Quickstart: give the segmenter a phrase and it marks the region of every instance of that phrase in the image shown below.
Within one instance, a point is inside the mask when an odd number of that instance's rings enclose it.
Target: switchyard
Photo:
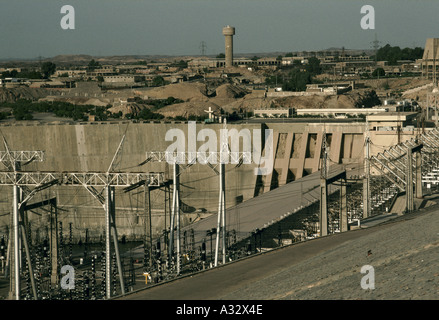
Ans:
[[[40,137],[63,133],[64,144],[57,141],[24,143],[14,139],[9,128],[2,127],[4,151],[0,151],[0,187],[4,191],[1,247],[2,273],[9,286],[3,297],[11,299],[54,299],[87,300],[109,299],[197,272],[213,268],[263,252],[320,237],[356,229],[373,217],[391,217],[414,211],[425,193],[434,192],[438,173],[439,132],[436,128],[427,130],[422,134],[402,136],[401,142],[382,147],[378,153],[376,134],[356,128],[344,133],[334,125],[322,127],[300,125],[300,129],[291,129],[282,124],[270,124],[275,134],[273,173],[264,177],[254,175],[255,164],[248,164],[246,152],[230,153],[228,146],[220,146],[220,152],[210,152],[204,163],[189,162],[189,152],[183,152],[184,164],[169,160],[172,155],[166,152],[167,144],[161,141],[153,142],[139,136],[140,132],[158,136],[176,126],[184,129],[186,124],[142,123],[144,124],[23,126],[22,133],[31,132]],[[202,193],[214,203],[208,212],[187,212],[188,207],[201,208],[207,201],[199,198]],[[352,153],[354,141],[361,141],[360,154]],[[220,161],[225,153],[232,158],[227,164]],[[267,125],[253,124],[248,128],[266,129]],[[211,125],[219,132],[225,126]],[[103,146],[102,139],[112,139]],[[122,219],[125,210],[131,214]]]

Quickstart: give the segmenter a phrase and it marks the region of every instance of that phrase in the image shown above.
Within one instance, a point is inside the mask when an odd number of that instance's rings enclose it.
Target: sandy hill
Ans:
[[[122,112],[123,117],[124,116],[127,114],[132,114],[136,115],[140,113],[140,111],[147,107],[145,105],[141,105],[134,103],[129,103],[131,104],[126,104],[116,105],[108,109],[111,113],[118,114],[116,113]]]
[[[161,99],[165,99],[169,97],[172,97],[186,101],[192,100],[196,100],[207,101],[207,89],[205,84],[199,83],[193,83],[183,82],[185,83],[172,84],[147,90],[136,90],[141,91],[150,98]]]
[[[358,99],[358,94],[354,93],[350,93],[352,94],[329,96],[315,96],[305,97],[301,96],[293,97],[279,98],[274,100],[273,103],[280,106],[291,108],[303,109],[310,108],[353,108],[357,99]]]
[[[219,98],[225,99],[232,98],[234,99],[243,97],[249,92],[241,88],[231,84],[223,84],[216,88],[216,97]]]
[[[47,90],[39,88],[31,88],[23,86],[22,87],[12,88],[0,88],[0,102],[14,102],[20,99],[31,100],[37,100],[41,98],[46,97],[48,94]]]
[[[192,115],[199,116],[203,116],[208,117],[208,113],[204,111],[209,110],[209,106],[213,110],[215,114],[219,115],[220,113],[221,107],[213,102],[207,101],[189,101],[187,102],[170,105],[160,109],[159,112],[166,117],[174,117],[178,116],[187,117]]]

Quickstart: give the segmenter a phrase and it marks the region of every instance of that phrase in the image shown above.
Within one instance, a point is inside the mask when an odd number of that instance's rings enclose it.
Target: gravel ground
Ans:
[[[234,292],[224,295],[220,299],[267,300],[315,299],[328,300],[337,299],[350,300],[385,300],[394,299],[407,300],[412,299],[435,300],[439,299],[439,209],[437,205],[396,219],[388,223],[393,224],[384,229],[340,245],[333,249],[325,252],[247,285]],[[372,278],[372,273],[368,271],[361,274],[361,268],[366,265],[373,266],[375,289],[363,289],[361,285],[362,278]]]

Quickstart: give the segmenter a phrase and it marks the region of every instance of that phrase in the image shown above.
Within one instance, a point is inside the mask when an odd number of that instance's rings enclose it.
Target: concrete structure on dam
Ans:
[[[147,151],[165,151],[173,141],[165,141],[166,134],[172,129],[179,129],[189,138],[188,123],[180,122],[108,122],[61,123],[27,123],[4,124],[0,126],[1,131],[11,150],[44,150],[44,161],[31,163],[22,167],[21,171],[92,172],[106,172],[113,161],[113,172],[164,172],[165,180],[172,179],[172,166],[165,162],[145,162]],[[319,170],[322,157],[321,148],[324,130],[326,134],[330,163],[347,164],[358,163],[361,167],[364,157],[365,123],[250,123],[236,125],[228,124],[227,129],[247,130],[251,131],[273,129],[273,150],[274,160],[269,175],[255,175],[256,164],[226,164],[226,207],[233,206],[275,188]],[[97,240],[104,232],[104,211],[101,204],[82,186],[53,186],[35,194],[30,203],[57,197],[58,219],[65,227],[72,223],[75,236],[84,238],[87,229],[90,240]],[[180,169],[182,225],[186,225],[207,215],[217,213],[219,185],[216,167],[197,163],[193,165],[182,164]],[[129,192],[116,188],[116,221],[119,237],[124,235],[129,239],[141,239],[145,234],[146,216],[144,190],[139,189]],[[151,191],[151,199],[153,235],[157,235],[169,227],[169,213],[172,194],[169,187],[161,187]],[[417,132],[402,129],[398,134],[394,131],[371,131],[371,154],[379,153],[381,146],[390,146],[413,137]],[[1,232],[5,232],[10,220],[12,188],[2,184],[0,194]],[[49,224],[49,216],[46,211],[40,209],[27,212],[35,231],[40,226],[40,232],[44,233]],[[212,124],[196,123],[197,134],[204,129],[213,129],[219,138],[223,124]],[[114,157],[123,136],[126,136],[118,154]],[[196,142],[197,150],[206,140]],[[3,165],[2,171],[8,171]]]

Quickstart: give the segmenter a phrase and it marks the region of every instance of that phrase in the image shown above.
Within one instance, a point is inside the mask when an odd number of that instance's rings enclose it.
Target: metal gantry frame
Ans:
[[[347,212],[347,191],[346,170],[343,171],[330,176],[321,176],[320,181],[320,208],[319,219],[320,231],[319,235],[324,236],[328,235],[328,185],[340,180],[340,202],[339,211],[340,231],[344,232],[348,230]]]
[[[347,215],[347,195],[346,188],[347,190],[346,171],[344,171],[329,176],[328,172],[329,168],[328,161],[328,150],[326,142],[326,131],[324,128],[322,143],[322,158],[320,176],[320,207],[319,216],[320,236],[324,236],[328,235],[328,185],[329,185],[337,181],[341,181],[340,188],[340,204],[339,211],[340,231],[344,232],[348,230]]]
[[[412,139],[408,141],[403,142],[384,151],[368,158],[368,162],[387,179],[399,188],[400,192],[405,192],[406,196],[406,210],[411,213],[414,209],[414,197],[418,198],[422,198],[422,161],[423,155],[421,151],[424,147],[423,142],[429,141],[421,136],[416,139]],[[413,153],[415,153],[415,159],[413,162]],[[430,147],[430,143],[427,142],[427,146]],[[366,201],[370,201],[366,197]]]
[[[391,147],[369,158],[370,165],[374,167],[380,174],[402,192],[406,192],[406,205],[409,212],[414,210],[414,198],[422,198],[422,184],[431,182],[435,183],[439,180],[436,176],[439,166],[439,128],[434,128],[414,138]]]
[[[11,247],[13,248],[13,254],[11,258],[13,266],[10,279],[10,298],[15,295],[15,299],[19,301],[20,295],[20,227],[22,230],[22,235],[21,239],[23,243],[29,263],[28,264],[33,293],[35,299],[37,298],[36,295],[32,266],[30,262],[30,257],[29,248],[27,242],[26,231],[24,227],[23,212],[22,206],[25,202],[23,198],[23,192],[16,181],[21,177],[20,168],[34,161],[42,162],[44,158],[44,151],[14,151],[10,150],[5,138],[3,136],[3,140],[6,151],[0,151],[0,162],[3,163],[10,172],[13,177],[14,182],[10,184],[13,186],[13,199],[12,222],[12,231],[13,235],[11,243]],[[20,225],[20,214],[21,216],[22,223]],[[10,248],[7,249],[10,253]]]
[[[20,209],[25,207],[27,202],[38,192],[55,185],[72,186],[82,186],[95,198],[100,202],[105,211],[105,221],[106,237],[105,241],[106,253],[106,263],[105,267],[106,281],[106,297],[111,298],[111,233],[113,232],[114,245],[121,286],[122,294],[124,293],[124,287],[120,256],[118,251],[116,223],[115,218],[115,187],[124,187],[127,191],[144,183],[148,186],[161,186],[164,180],[163,173],[139,173],[111,172],[114,163],[124,141],[124,135],[112,160],[107,172],[94,172],[18,171],[22,166],[34,161],[44,161],[44,151],[10,151],[5,141],[6,151],[0,151],[0,161],[7,167],[8,171],[0,171],[0,185],[13,186],[13,217],[12,221],[14,237],[11,243],[14,250],[14,275],[13,280],[14,284],[15,298],[20,300],[20,266],[18,262],[20,258],[19,249],[20,241],[19,222]],[[218,263],[219,245],[220,238],[222,235],[222,261],[226,263],[226,242],[225,179],[225,163],[230,163],[238,165],[251,163],[251,152],[231,152],[226,143],[227,151],[224,145],[221,152],[205,152],[172,154],[165,152],[148,152],[146,160],[138,165],[140,166],[150,161],[166,161],[173,164],[174,170],[174,177],[173,182],[174,188],[171,223],[171,230],[173,230],[175,221],[177,225],[177,273],[180,273],[180,203],[179,186],[180,164],[189,158],[188,166],[194,164],[194,159],[203,164],[208,164],[219,176],[220,186],[218,216],[218,227],[215,260],[215,267]],[[173,251],[173,232],[171,232],[169,250],[171,255]],[[214,165],[219,163],[219,173]],[[96,188],[103,188],[100,193]]]
[[[14,237],[13,245],[14,249],[15,297],[19,301],[20,286],[19,288],[20,264],[15,262],[19,260],[19,234],[18,230],[19,224],[19,210],[24,205],[38,192],[54,185],[75,186],[82,186],[94,196],[101,204],[105,211],[106,247],[106,297],[110,299],[111,295],[111,234],[113,231],[113,239],[122,293],[124,293],[124,284],[117,239],[117,232],[115,216],[115,187],[130,187],[143,181],[150,186],[160,186],[163,182],[163,173],[122,173],[100,172],[0,172],[0,185],[9,185],[13,186],[13,225]],[[20,194],[21,188],[35,187],[25,196]],[[105,195],[104,197],[96,189],[96,187],[102,187]]]
[[[207,164],[219,177],[219,190],[218,213],[215,254],[215,266],[218,266],[219,248],[220,238],[222,238],[222,263],[226,263],[226,207],[225,190],[226,186],[225,175],[225,164],[229,163],[238,166],[251,163],[251,152],[231,152],[222,145],[221,152],[180,152],[154,151],[146,153],[146,160],[142,163],[155,162],[166,162],[173,166],[173,199],[171,221],[171,229],[169,240],[169,257],[173,258],[174,234],[174,227],[176,230],[176,250],[177,274],[181,273],[180,256],[180,183],[179,176],[181,175],[180,168],[180,164],[187,164],[186,168],[195,164],[197,160],[201,164]],[[215,169],[219,165],[219,171]]]

